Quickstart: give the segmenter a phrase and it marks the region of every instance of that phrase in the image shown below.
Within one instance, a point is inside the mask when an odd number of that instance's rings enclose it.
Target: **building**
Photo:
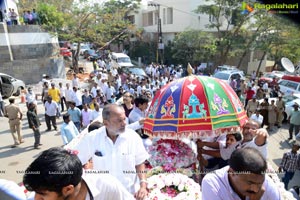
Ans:
[[[166,44],[174,39],[175,35],[186,30],[192,30],[215,31],[206,27],[211,21],[216,20],[211,17],[205,14],[199,14],[195,13],[195,11],[199,5],[211,4],[203,0],[157,0],[153,1],[149,1],[139,9],[137,13],[133,13],[130,17],[134,24],[139,28],[143,28],[145,32],[151,35],[151,39],[157,38],[157,35],[159,30],[158,25],[160,17],[161,24],[162,40],[164,44]],[[221,29],[225,29],[227,26],[226,22]]]
[[[138,28],[142,28],[144,30],[143,41],[158,41],[158,49],[162,48],[175,38],[176,34],[188,30],[200,30],[214,33],[218,30],[211,29],[206,26],[217,20],[213,17],[206,14],[199,14],[194,11],[201,5],[209,5],[213,3],[205,0],[157,0],[153,1],[148,1],[135,13],[131,14],[130,19]],[[243,60],[242,64],[240,69],[244,70],[247,74],[249,72],[248,67],[249,63],[251,65],[250,70],[257,68],[259,61],[262,57],[260,52],[253,53],[249,51]],[[222,23],[221,30],[230,30],[234,24],[234,16],[232,16],[228,25],[227,20],[222,14],[219,20]],[[235,57],[233,58],[229,58],[225,64],[237,66],[239,58]],[[267,56],[265,56],[261,67],[261,71],[265,71],[265,68],[271,64],[267,64]],[[135,40],[135,38],[131,38],[131,42]]]

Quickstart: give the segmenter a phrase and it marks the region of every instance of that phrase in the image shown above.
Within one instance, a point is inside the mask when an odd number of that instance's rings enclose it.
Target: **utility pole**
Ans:
[[[162,41],[162,28],[161,24],[160,11],[160,4],[158,4],[158,49],[159,55],[158,53],[160,60],[160,65],[161,63],[163,66],[163,62],[164,58],[163,57],[164,45]]]
[[[157,40],[156,58],[156,62],[162,64],[163,64],[164,60],[163,54],[164,48],[164,44],[162,40],[162,28],[160,14],[160,4],[153,2],[151,2],[147,5],[150,6],[155,6],[153,7],[157,8]]]

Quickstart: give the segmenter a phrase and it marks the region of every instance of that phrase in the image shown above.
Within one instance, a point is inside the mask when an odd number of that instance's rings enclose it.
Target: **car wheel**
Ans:
[[[20,87],[19,86],[15,94],[13,95],[15,96],[19,96],[21,93],[22,88]]]

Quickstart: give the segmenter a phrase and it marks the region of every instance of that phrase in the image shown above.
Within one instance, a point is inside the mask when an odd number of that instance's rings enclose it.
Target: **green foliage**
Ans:
[[[148,42],[138,41],[133,44],[131,44],[130,55],[131,58],[135,60],[137,60],[139,56],[140,57],[142,58],[142,62],[148,64],[156,60],[156,55],[157,43],[155,42]]]
[[[265,52],[276,60],[284,55],[288,57],[296,58],[299,54],[294,55],[288,50],[293,48],[294,52],[299,52],[299,47],[294,44],[299,44],[299,40],[295,37],[291,36],[291,32],[285,31],[295,29],[296,26],[275,14],[271,14],[265,10],[261,9],[257,9],[253,12],[246,14],[242,14],[241,11],[242,0],[215,0],[211,1],[205,0],[209,3],[199,6],[196,10],[197,13],[203,13],[208,15],[210,19],[210,23],[206,26],[216,32],[217,42],[217,49],[215,59],[217,64],[226,64],[227,59],[231,57],[236,57],[240,58],[238,66],[239,67],[247,53],[252,50],[258,50]],[[296,36],[297,31],[294,31],[294,36]],[[285,38],[289,34],[289,39]]]
[[[188,61],[192,64],[198,64],[205,61],[205,62],[210,61],[211,57],[216,53],[216,48],[215,41],[210,33],[198,31],[196,30],[188,30],[190,31],[185,31],[177,35],[176,36],[173,42],[172,49],[172,54],[173,54],[172,58],[177,60],[179,63],[186,64]]]
[[[36,10],[40,19],[40,22],[46,30],[51,31],[55,31],[58,29],[59,29],[64,26],[64,18],[63,13],[57,11],[57,9],[55,6],[44,3],[39,3]]]

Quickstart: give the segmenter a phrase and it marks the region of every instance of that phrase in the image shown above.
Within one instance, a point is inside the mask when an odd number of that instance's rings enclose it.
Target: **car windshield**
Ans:
[[[215,74],[214,73],[213,77],[224,80],[228,80],[229,78],[229,74],[220,72],[219,72]]]
[[[131,63],[131,62],[130,58],[126,57],[121,57],[119,58],[118,59],[118,63]]]
[[[269,74],[265,74],[264,77],[269,78],[271,78],[275,77],[275,74],[273,74],[267,73]]]
[[[282,100],[287,103],[288,102],[293,101],[295,99],[300,98],[293,95],[286,95],[288,96],[283,96]]]

